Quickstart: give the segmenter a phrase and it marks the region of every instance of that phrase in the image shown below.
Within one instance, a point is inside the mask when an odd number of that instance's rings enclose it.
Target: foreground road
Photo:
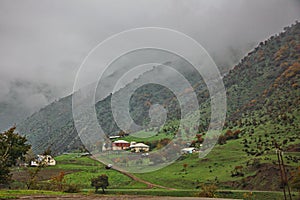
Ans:
[[[75,195],[65,195],[61,196],[49,195],[41,195],[25,196],[21,196],[17,199],[23,199],[28,200],[26,199],[40,200],[44,200],[48,199],[53,200],[70,200],[74,199],[83,200],[133,200],[211,200],[211,198],[190,197],[173,197],[153,196],[146,196],[138,195],[140,196],[126,195],[117,196],[105,195],[81,195],[77,195],[73,194]],[[214,198],[214,200],[229,200],[231,199],[226,199]]]

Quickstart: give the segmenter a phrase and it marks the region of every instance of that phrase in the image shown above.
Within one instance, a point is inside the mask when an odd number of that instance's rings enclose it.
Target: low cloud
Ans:
[[[113,34],[132,28],[148,26],[166,27],[180,31],[192,37],[205,47],[215,60],[218,66],[226,71],[231,67],[258,42],[277,32],[281,31],[283,27],[300,19],[300,2],[296,0],[256,0],[252,1],[244,0],[224,0],[206,1],[202,0],[180,1],[169,0],[165,1],[157,0],[145,1],[137,0],[99,1],[93,0],[89,1],[77,0],[46,0],[42,2],[37,0],[0,0],[0,120],[5,123],[0,123],[0,129],[20,120],[54,100],[71,93],[76,73],[83,59],[94,46]],[[20,114],[15,118],[18,109]]]

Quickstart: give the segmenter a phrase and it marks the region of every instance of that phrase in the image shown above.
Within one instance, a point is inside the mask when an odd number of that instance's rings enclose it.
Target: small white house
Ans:
[[[149,150],[149,146],[143,143],[139,143],[131,142],[130,148],[132,152],[148,152]]]
[[[190,154],[195,152],[197,150],[193,147],[188,147],[190,148],[185,148],[181,149],[181,153],[184,154]]]
[[[52,166],[56,165],[56,161],[51,157],[53,156],[47,155],[37,155],[37,158],[33,161],[31,161],[30,166],[39,166],[41,163],[46,165],[48,166]]]

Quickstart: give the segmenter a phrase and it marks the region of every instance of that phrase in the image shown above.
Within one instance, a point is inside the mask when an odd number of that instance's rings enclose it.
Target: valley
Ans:
[[[36,195],[48,195],[47,190],[57,191],[50,195],[67,195],[66,198],[74,198],[65,193],[71,192],[80,193],[80,198],[84,199],[83,195],[90,195],[88,199],[99,198],[110,199],[112,195],[138,195],[132,199],[145,198],[140,195],[151,195],[150,199],[156,196],[191,197],[211,197],[249,199],[283,199],[282,189],[288,185],[291,189],[293,198],[299,198],[298,175],[300,167],[300,23],[296,22],[281,32],[260,43],[226,74],[223,79],[226,90],[227,100],[227,115],[221,135],[217,139],[217,143],[209,154],[203,158],[199,158],[199,153],[205,140],[215,139],[207,137],[206,131],[210,123],[211,106],[209,93],[203,80],[193,72],[185,72],[191,83],[193,90],[185,90],[186,94],[194,90],[200,107],[200,118],[195,119],[194,113],[189,113],[184,116],[185,121],[198,121],[199,125],[191,124],[179,126],[181,114],[178,100],[174,94],[167,88],[153,84],[146,85],[135,91],[130,101],[130,114],[137,124],[147,126],[150,120],[149,111],[151,105],[160,104],[168,111],[166,122],[161,126],[148,127],[144,130],[133,131],[120,129],[114,119],[110,103],[112,95],[107,96],[95,104],[95,108],[99,124],[103,127],[107,137],[118,136],[111,141],[123,140],[131,142],[143,143],[149,147],[149,153],[158,152],[175,138],[179,138],[183,135],[196,134],[189,143],[184,143],[189,147],[195,148],[195,152],[186,153],[176,152],[179,158],[167,166],[157,170],[144,173],[125,172],[114,165],[108,169],[106,165],[98,161],[96,154],[91,156],[78,135],[72,116],[72,95],[68,96],[56,101],[45,107],[17,125],[17,130],[21,135],[25,135],[35,154],[40,154],[48,148],[58,164],[54,166],[47,166],[39,172],[31,194],[38,190]],[[13,167],[10,190],[0,190],[0,198],[21,197],[26,199],[26,193],[24,189],[28,180],[28,171],[21,167]],[[144,161],[136,160],[128,162],[113,156],[118,155],[125,151],[134,155],[141,155],[147,151],[118,150],[110,152],[116,165],[131,165],[138,169],[162,161],[168,162],[169,155],[161,153],[159,157],[143,157]],[[94,189],[91,185],[91,179],[102,174],[108,175],[109,185],[106,190],[108,196],[94,193]],[[93,141],[95,149],[102,153],[104,141]],[[154,67],[151,71],[145,73],[141,76],[150,77],[160,72],[158,67]],[[141,80],[137,79],[119,91],[127,92]],[[185,67],[184,63],[170,61],[170,65],[176,67]],[[62,182],[53,182],[60,173]],[[281,177],[283,172],[287,174],[285,180]],[[284,163],[278,163],[281,156]],[[63,190],[59,186],[69,188]],[[281,166],[286,167],[282,171]]]

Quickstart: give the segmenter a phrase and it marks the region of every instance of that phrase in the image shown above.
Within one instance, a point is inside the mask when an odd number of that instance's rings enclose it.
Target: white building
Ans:
[[[31,161],[30,166],[39,166],[40,164],[44,164],[48,166],[52,166],[56,165],[56,161],[51,157],[53,156],[47,155],[37,155],[37,158],[33,161]]]
[[[193,147],[188,147],[190,148],[185,148],[181,149],[181,153],[184,154],[190,154],[196,151],[197,150]]]
[[[131,151],[134,152],[148,152],[149,150],[149,146],[143,143],[141,143],[131,142],[130,147]]]

